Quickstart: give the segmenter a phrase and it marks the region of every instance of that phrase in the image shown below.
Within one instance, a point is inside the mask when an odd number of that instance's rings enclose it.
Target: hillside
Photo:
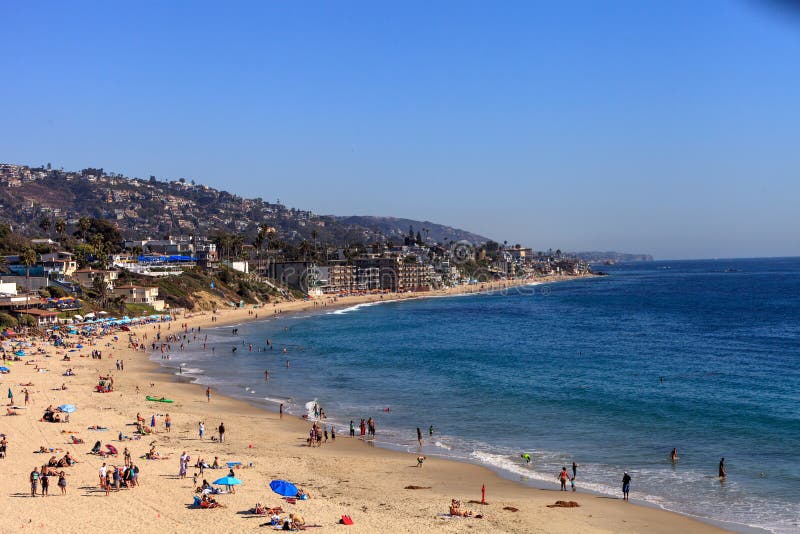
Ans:
[[[0,163],[0,222],[8,222],[19,232],[30,237],[74,232],[81,216],[113,220],[125,238],[158,237],[168,235],[210,235],[217,231],[240,234],[250,242],[262,225],[276,229],[276,238],[289,242],[315,240],[331,244],[366,243],[382,240],[401,241],[411,226],[435,241],[445,240],[483,242],[487,238],[466,231],[426,221],[386,217],[344,217],[316,214],[256,198],[250,199],[185,180],[161,181],[152,176],[148,179],[132,178],[91,168],[73,172]],[[62,218],[67,225],[61,232],[56,231],[55,222]],[[51,222],[45,230],[41,227],[43,219]]]

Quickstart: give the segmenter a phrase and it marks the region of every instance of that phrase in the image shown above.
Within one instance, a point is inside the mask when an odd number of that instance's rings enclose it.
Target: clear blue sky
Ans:
[[[133,176],[184,177],[247,196],[259,196],[320,213],[391,215],[427,219],[476,231],[495,239],[568,250],[605,249],[652,253],[661,258],[800,255],[800,14],[779,9],[781,2],[749,0],[434,2],[2,2],[1,7],[0,161],[79,169],[92,165]]]

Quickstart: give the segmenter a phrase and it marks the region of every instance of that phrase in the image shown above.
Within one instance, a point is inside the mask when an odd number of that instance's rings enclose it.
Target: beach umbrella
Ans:
[[[14,353],[17,356],[25,356],[25,355],[24,351],[20,350],[19,350]]]
[[[298,491],[297,487],[290,482],[283,480],[273,480],[270,484],[270,488],[276,493],[280,495],[285,496],[292,497],[297,495]]]
[[[227,476],[219,479],[213,482],[213,484],[230,486],[242,484],[242,481],[234,477]]]
[[[81,349],[79,348],[83,348],[83,345],[82,344],[78,344],[77,343],[76,348]]]
[[[59,408],[62,412],[67,413],[73,413],[77,409],[74,405],[70,404],[64,404],[60,406],[59,407]]]

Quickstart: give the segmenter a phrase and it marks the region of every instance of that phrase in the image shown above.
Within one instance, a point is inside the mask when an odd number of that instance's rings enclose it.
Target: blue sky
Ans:
[[[256,196],[321,213],[390,215],[426,219],[469,229],[496,239],[567,250],[612,249],[679,258],[800,255],[800,14],[775,8],[781,2],[748,0],[670,1],[622,0],[603,2],[226,2],[5,2],[0,5],[0,49],[2,125],[0,132],[0,161],[79,169],[92,165],[134,176],[184,177],[247,196]]]

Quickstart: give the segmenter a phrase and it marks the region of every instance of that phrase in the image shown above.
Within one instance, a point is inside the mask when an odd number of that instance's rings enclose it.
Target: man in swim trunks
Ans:
[[[630,488],[631,476],[626,472],[624,472],[622,482],[622,486],[623,498],[625,501],[629,501],[629,492]]]
[[[725,458],[724,457],[720,460],[719,464],[718,473],[719,478],[726,478],[726,471],[724,465]]]

